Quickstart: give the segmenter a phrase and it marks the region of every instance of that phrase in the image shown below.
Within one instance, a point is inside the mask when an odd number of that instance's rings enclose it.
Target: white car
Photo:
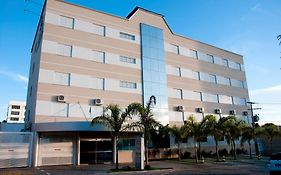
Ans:
[[[275,174],[281,174],[281,152],[277,153],[274,153],[272,154],[268,163],[268,167],[270,172],[270,175]]]

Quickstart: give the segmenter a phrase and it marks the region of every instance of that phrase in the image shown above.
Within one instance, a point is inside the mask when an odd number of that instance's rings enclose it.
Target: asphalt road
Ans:
[[[193,160],[184,160],[180,161],[176,160],[155,161],[151,161],[150,164],[152,167],[163,168],[170,168],[172,169],[167,169],[148,171],[141,171],[143,172],[135,171],[126,172],[110,173],[111,174],[147,174],[158,175],[169,174],[185,174],[189,175],[198,174],[212,174],[221,175],[225,174],[234,175],[262,175],[269,174],[267,168],[267,159],[259,160],[253,159],[251,160],[247,158],[243,157],[235,161],[231,160],[227,160],[226,162],[215,162],[212,160],[208,160],[203,164],[195,164]],[[20,168],[0,169],[0,175],[82,175],[103,174],[107,174],[110,169],[114,168],[114,165],[83,165],[79,166],[54,166],[31,168]],[[119,166],[122,167],[122,165]]]

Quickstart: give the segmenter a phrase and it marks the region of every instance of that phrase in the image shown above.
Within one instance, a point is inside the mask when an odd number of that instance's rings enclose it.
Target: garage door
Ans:
[[[59,137],[49,136],[44,136],[39,139],[38,165],[40,166],[45,165],[62,165],[73,164],[73,139],[70,137],[65,137],[63,136]]]
[[[0,132],[0,168],[15,167],[24,167],[31,166],[30,161],[31,156],[30,156],[32,137],[32,133],[26,132]]]

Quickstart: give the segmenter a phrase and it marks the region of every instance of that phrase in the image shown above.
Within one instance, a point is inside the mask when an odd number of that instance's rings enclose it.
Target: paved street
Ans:
[[[203,164],[195,164],[193,160],[185,160],[179,161],[175,160],[157,161],[151,161],[150,164],[153,167],[162,168],[166,168],[166,169],[158,170],[137,172],[135,171],[128,172],[112,173],[113,174],[176,174],[223,174],[240,175],[245,174],[260,175],[269,174],[266,165],[268,159],[258,160],[251,160],[244,158],[236,161],[230,160],[226,162],[215,162],[212,160],[206,160],[207,162]],[[114,165],[82,165],[80,166],[53,166],[33,168],[24,168],[4,169],[0,170],[0,174],[11,175],[46,175],[78,175],[103,174],[107,174],[110,169],[114,168]],[[172,168],[168,170],[167,168]],[[122,165],[119,166],[122,167]]]

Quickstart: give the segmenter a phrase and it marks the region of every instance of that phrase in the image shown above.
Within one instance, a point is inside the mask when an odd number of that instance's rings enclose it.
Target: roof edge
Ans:
[[[126,18],[128,19],[132,17],[135,13],[137,10],[142,10],[149,13],[160,16],[160,17],[164,18],[164,15],[151,11],[138,6],[136,6],[127,16]]]

